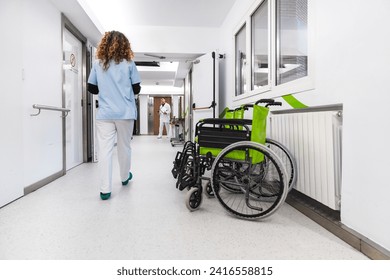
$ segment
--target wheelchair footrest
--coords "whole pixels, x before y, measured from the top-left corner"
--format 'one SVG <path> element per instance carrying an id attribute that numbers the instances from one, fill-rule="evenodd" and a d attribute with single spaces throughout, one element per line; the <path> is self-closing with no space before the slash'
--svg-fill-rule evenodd
<path id="1" fill-rule="evenodd" d="M 171 171 L 174 178 L 177 178 L 179 171 L 181 168 L 183 158 L 182 156 L 182 152 L 177 152 L 175 159 L 173 163 L 174 165 L 172 171 Z"/>
<path id="2" fill-rule="evenodd" d="M 181 191 L 187 188 L 190 188 L 196 185 L 196 178 L 195 178 L 188 176 L 184 176 L 180 181 L 180 182 L 177 186 L 177 188 Z"/>

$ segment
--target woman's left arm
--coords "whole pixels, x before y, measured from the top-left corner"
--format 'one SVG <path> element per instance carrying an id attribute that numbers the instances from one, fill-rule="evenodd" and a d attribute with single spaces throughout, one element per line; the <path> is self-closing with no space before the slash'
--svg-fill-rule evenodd
<path id="1" fill-rule="evenodd" d="M 93 94 L 97 94 L 99 93 L 99 89 L 98 86 L 93 84 L 87 83 L 87 88 L 88 92 L 92 93 Z"/>

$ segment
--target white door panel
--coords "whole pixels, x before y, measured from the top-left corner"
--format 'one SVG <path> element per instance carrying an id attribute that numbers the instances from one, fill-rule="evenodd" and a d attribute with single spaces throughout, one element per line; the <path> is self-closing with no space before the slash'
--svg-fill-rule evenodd
<path id="1" fill-rule="evenodd" d="M 83 161 L 83 142 L 82 119 L 82 85 L 83 81 L 82 56 L 82 43 L 72 34 L 68 30 L 64 29 L 63 47 L 64 55 L 64 83 L 65 107 L 71 110 L 66 119 L 66 171 L 82 163 Z"/>
<path id="2" fill-rule="evenodd" d="M 218 88 L 218 64 L 216 60 L 217 54 L 213 51 L 212 53 L 208 53 L 198 58 L 194 63 L 192 70 L 192 89 L 191 93 L 192 97 L 192 104 L 191 108 L 192 126 L 191 139 L 194 140 L 196 123 L 200 120 L 206 118 L 212 118 L 218 116 L 219 91 Z M 212 104 L 216 104 L 214 108 L 213 108 Z"/>

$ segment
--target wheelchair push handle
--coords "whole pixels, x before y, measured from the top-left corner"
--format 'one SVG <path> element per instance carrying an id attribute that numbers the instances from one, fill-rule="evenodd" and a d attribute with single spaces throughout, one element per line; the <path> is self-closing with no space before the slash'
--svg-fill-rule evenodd
<path id="1" fill-rule="evenodd" d="M 257 101 L 256 100 L 255 105 L 258 105 L 260 103 L 265 103 L 270 104 L 268 103 L 273 103 L 276 101 L 273 99 L 261 99 Z"/>
<path id="2" fill-rule="evenodd" d="M 227 112 L 233 112 L 241 110 L 243 107 L 237 107 L 239 108 L 232 109 L 228 109 Z"/>
<path id="3" fill-rule="evenodd" d="M 257 105 L 261 103 L 266 103 L 265 107 L 274 106 L 282 106 L 282 102 L 277 102 L 273 99 L 261 99 L 257 101 L 256 100 L 255 105 Z M 246 104 L 241 107 L 242 108 L 245 110 L 248 110 L 248 108 L 253 108 L 254 105 L 252 104 Z"/>
<path id="4" fill-rule="evenodd" d="M 270 103 L 267 103 L 265 107 L 274 106 L 282 106 L 282 102 L 274 102 Z"/>

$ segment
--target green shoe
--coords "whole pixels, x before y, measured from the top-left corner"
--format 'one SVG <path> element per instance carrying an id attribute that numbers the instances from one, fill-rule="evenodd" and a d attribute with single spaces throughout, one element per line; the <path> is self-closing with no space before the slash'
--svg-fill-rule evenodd
<path id="1" fill-rule="evenodd" d="M 131 172 L 129 172 L 129 176 L 127 180 L 123 181 L 122 182 L 123 187 L 124 186 L 128 184 L 128 183 L 132 178 L 133 176 Z"/>
<path id="2" fill-rule="evenodd" d="M 100 193 L 100 196 L 102 200 L 106 200 L 110 198 L 111 194 L 112 193 Z"/>

